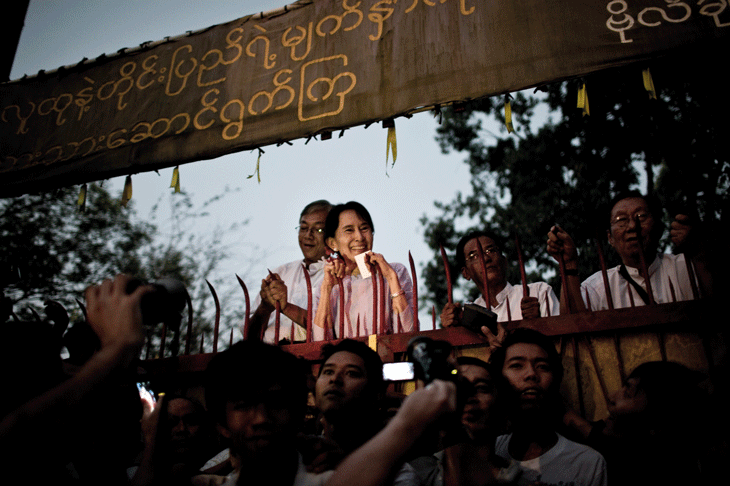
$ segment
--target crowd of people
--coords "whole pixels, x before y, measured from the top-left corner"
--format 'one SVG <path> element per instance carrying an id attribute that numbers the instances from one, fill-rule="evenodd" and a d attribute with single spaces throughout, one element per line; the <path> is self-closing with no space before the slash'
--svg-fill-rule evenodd
<path id="1" fill-rule="evenodd" d="M 560 300 L 546 282 L 512 285 L 506 280 L 507 258 L 498 237 L 485 231 L 469 233 L 456 246 L 456 262 L 463 278 L 474 282 L 482 297 L 473 303 L 448 303 L 440 313 L 443 327 L 464 325 L 472 305 L 484 309 L 485 325 L 475 329 L 490 338 L 487 360 L 452 352 L 449 343 L 439 342 L 440 353 L 414 359 L 414 368 L 432 367 L 437 373 L 416 372 L 414 390 L 404 397 L 385 381 L 381 356 L 358 338 L 381 332 L 414 332 L 413 287 L 407 268 L 373 252 L 374 223 L 366 208 L 355 201 L 337 205 L 319 199 L 301 212 L 298 233 L 303 259 L 278 267 L 263 279 L 243 340 L 212 357 L 201 381 L 161 391 L 156 402 L 137 391 L 137 362 L 145 337 L 141 302 L 152 286 L 130 287 L 131 277 L 121 275 L 86 289 L 86 324 L 93 336 L 93 353 L 74 353 L 74 360 L 61 360 L 63 318 L 51 307 L 48 318 L 55 322 L 12 327 L 14 344 L 34 336 L 35 353 L 4 353 L 3 372 L 22 379 L 11 381 L 3 399 L 0 433 L 7 484 L 23 481 L 33 484 L 229 485 L 258 484 L 291 485 L 532 485 L 685 484 L 719 480 L 728 446 L 716 426 L 727 421 L 716 416 L 706 374 L 670 361 L 650 361 L 637 366 L 608 400 L 609 416 L 594 423 L 567 406 L 561 395 L 563 364 L 553 339 L 527 326 L 511 330 L 486 324 L 559 315 L 562 309 L 599 310 L 710 297 L 713 292 L 712 266 L 708 265 L 688 217 L 677 215 L 669 231 L 676 247 L 688 250 L 681 255 L 656 254 L 663 228 L 660 210 L 651 199 L 632 192 L 615 199 L 606 216 L 607 238 L 623 264 L 579 281 L 576 248 L 569 234 L 556 225 L 547 236 L 547 252 L 558 260 L 566 277 Z M 319 360 L 311 362 L 298 358 L 278 345 L 281 337 L 303 342 L 311 331 L 313 340 L 326 340 Z M 29 373 L 7 373 L 20 364 Z"/>

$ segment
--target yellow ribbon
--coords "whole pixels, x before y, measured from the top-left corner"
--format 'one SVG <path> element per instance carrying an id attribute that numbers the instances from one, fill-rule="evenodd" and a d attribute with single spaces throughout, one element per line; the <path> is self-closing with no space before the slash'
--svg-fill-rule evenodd
<path id="1" fill-rule="evenodd" d="M 122 193 L 121 204 L 125 208 L 130 199 L 131 201 L 133 191 L 132 190 L 132 182 L 131 177 L 132 176 L 128 175 L 125 180 L 124 188 Z"/>
<path id="2" fill-rule="evenodd" d="M 590 115 L 589 104 L 586 86 L 585 83 L 583 83 L 578 93 L 578 98 L 577 107 L 583 110 L 583 116 Z"/>
<path id="3" fill-rule="evenodd" d="M 180 185 L 179 170 L 179 166 L 176 166 L 173 171 L 172 178 L 170 186 L 170 188 L 174 188 L 174 193 L 179 193 L 181 192 Z"/>
<path id="4" fill-rule="evenodd" d="M 259 154 L 257 160 L 256 167 L 254 173 L 246 177 L 248 179 L 252 178 L 255 174 L 257 177 L 258 182 L 260 185 L 261 180 L 260 175 L 260 162 L 261 156 L 264 152 L 263 150 L 259 149 Z"/>
<path id="5" fill-rule="evenodd" d="M 80 190 L 77 203 L 78 208 L 80 212 L 84 212 L 87 192 L 87 184 L 83 184 L 80 189 Z"/>
<path id="6" fill-rule="evenodd" d="M 386 153 L 386 172 L 387 170 L 389 154 L 392 150 L 393 158 L 393 162 L 391 167 L 393 167 L 396 161 L 397 155 L 397 143 L 395 126 L 393 126 L 388 128 L 387 140 Z"/>
<path id="7" fill-rule="evenodd" d="M 505 99 L 505 123 L 508 133 L 512 133 L 514 130 L 512 122 L 511 103 L 507 96 Z"/>
<path id="8" fill-rule="evenodd" d="M 377 352 L 377 335 L 373 334 L 368 336 L 368 346 L 373 350 Z"/>
<path id="9" fill-rule="evenodd" d="M 642 71 L 643 83 L 645 88 L 649 95 L 650 99 L 657 99 L 656 92 L 653 81 L 649 70 L 648 68 Z"/>

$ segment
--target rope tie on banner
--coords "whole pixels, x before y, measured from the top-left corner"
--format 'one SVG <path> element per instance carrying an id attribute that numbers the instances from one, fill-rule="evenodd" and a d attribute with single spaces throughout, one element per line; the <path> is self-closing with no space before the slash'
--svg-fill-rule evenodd
<path id="1" fill-rule="evenodd" d="M 588 97 L 587 93 L 586 84 L 582 83 L 580 88 L 578 92 L 577 108 L 582 109 L 583 113 L 583 116 L 589 116 L 590 114 Z"/>
<path id="2" fill-rule="evenodd" d="M 173 171 L 172 178 L 170 186 L 170 188 L 174 188 L 174 193 L 179 193 L 181 192 L 180 185 L 179 170 L 179 166 L 176 166 Z"/>
<path id="3" fill-rule="evenodd" d="M 87 191 L 87 184 L 83 184 L 80 189 L 79 196 L 78 195 L 77 205 L 78 209 L 81 213 L 85 211 L 85 207 Z"/>
<path id="4" fill-rule="evenodd" d="M 397 143 L 395 125 L 394 119 L 390 118 L 392 119 L 383 120 L 383 128 L 388 128 L 386 151 L 386 175 L 387 175 L 389 155 L 392 150 L 393 160 L 391 167 L 392 168 L 396 162 L 397 154 Z"/>
<path id="5" fill-rule="evenodd" d="M 258 152 L 258 156 L 254 173 L 248 176 L 247 179 L 251 179 L 255 174 L 257 176 L 257 180 L 260 185 L 261 180 L 260 175 L 260 163 L 261 155 L 266 152 L 264 152 L 261 148 L 257 148 Z"/>
<path id="6" fill-rule="evenodd" d="M 511 97 L 508 92 L 505 96 L 504 106 L 505 112 L 505 125 L 508 131 L 508 133 L 512 133 L 514 130 L 513 126 L 512 119 L 511 100 L 510 102 Z"/>
<path id="7" fill-rule="evenodd" d="M 649 68 L 643 70 L 642 73 L 644 87 L 648 93 L 650 99 L 657 99 L 656 92 L 651 74 Z"/>
<path id="8" fill-rule="evenodd" d="M 131 175 L 128 175 L 125 180 L 124 188 L 123 188 L 121 200 L 121 205 L 126 208 L 128 202 L 131 200 L 133 192 L 132 189 L 132 182 Z"/>

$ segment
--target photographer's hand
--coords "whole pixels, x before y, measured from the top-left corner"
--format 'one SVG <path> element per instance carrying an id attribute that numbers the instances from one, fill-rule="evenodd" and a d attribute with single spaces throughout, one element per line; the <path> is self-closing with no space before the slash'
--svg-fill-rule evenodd
<path id="1" fill-rule="evenodd" d="M 155 289 L 151 286 L 141 286 L 129 295 L 125 292 L 131 277 L 124 275 L 119 275 L 113 280 L 106 279 L 101 285 L 88 287 L 86 291 L 87 313 L 87 319 L 89 324 L 100 339 L 102 349 L 111 348 L 126 351 L 130 354 L 134 354 L 140 350 L 144 342 L 145 337 L 142 325 L 142 314 L 140 306 L 141 299 L 144 294 Z"/>
<path id="2" fill-rule="evenodd" d="M 352 453 L 339 465 L 334 474 L 327 483 L 328 486 L 341 485 L 345 486 L 360 485 L 374 485 L 391 484 L 396 473 L 408 451 L 419 439 L 429 425 L 445 414 L 456 410 L 456 385 L 452 382 L 439 380 L 435 380 L 427 386 L 416 390 L 407 397 L 396 414 L 376 436 Z"/>
<path id="3" fill-rule="evenodd" d="M 140 304 L 141 297 L 154 288 L 150 286 L 139 287 L 132 294 L 126 295 L 126 287 L 131 278 L 120 274 L 113 280 L 106 280 L 101 285 L 89 287 L 86 291 L 88 323 L 99 337 L 102 346 L 72 378 L 32 399 L 6 416 L 0 423 L 0 446 L 14 447 L 27 442 L 25 438 L 42 436 L 57 433 L 59 427 L 64 421 L 94 389 L 118 377 L 117 372 L 128 367 L 138 356 L 144 342 Z M 21 451 L 25 454 L 40 454 L 37 442 L 33 442 L 33 450 Z"/>

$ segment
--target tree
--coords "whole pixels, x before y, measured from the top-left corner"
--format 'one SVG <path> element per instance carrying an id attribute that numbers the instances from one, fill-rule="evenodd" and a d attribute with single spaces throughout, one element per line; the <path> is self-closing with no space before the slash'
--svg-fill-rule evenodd
<path id="1" fill-rule="evenodd" d="M 0 267 L 7 285 L 4 291 L 13 303 L 22 302 L 37 309 L 45 298 L 53 298 L 63 303 L 66 307 L 75 306 L 74 298 L 83 298 L 83 291 L 87 285 L 121 272 L 138 275 L 143 265 L 142 249 L 153 240 L 155 228 L 151 224 L 131 221 L 131 209 L 125 209 L 101 185 L 91 184 L 88 189 L 86 208 L 83 213 L 76 209 L 77 191 L 72 188 L 64 188 L 54 192 L 23 196 L 11 199 L 0 199 Z"/>
<path id="2" fill-rule="evenodd" d="M 199 350 L 200 335 L 206 334 L 207 350 L 212 349 L 211 341 L 215 312 L 212 296 L 206 284 L 207 279 L 214 285 L 221 300 L 221 343 L 227 342 L 228 331 L 242 322 L 244 310 L 243 297 L 233 274 L 224 278 L 220 274 L 220 267 L 228 260 L 229 252 L 224 240 L 228 234 L 238 232 L 245 222 L 226 229 L 215 227 L 206 233 L 199 233 L 198 228 L 208 215 L 209 208 L 224 197 L 228 190 L 196 208 L 190 195 L 184 193 L 165 196 L 170 206 L 170 216 L 163 218 L 158 215 L 160 202 L 153 210 L 148 223 L 139 221 L 130 201 L 126 209 L 100 185 L 90 183 L 84 213 L 75 208 L 78 194 L 74 188 L 64 188 L 54 192 L 0 200 L 0 269 L 2 273 L 2 290 L 24 319 L 31 319 L 30 308 L 41 315 L 45 299 L 58 300 L 79 321 L 82 317 L 76 299 L 83 301 L 83 291 L 89 284 L 97 283 L 118 273 L 127 273 L 149 282 L 171 277 L 185 284 L 192 301 L 194 330 L 192 350 Z M 161 324 L 149 329 L 150 356 L 156 356 L 160 346 Z M 181 329 L 183 346 L 187 326 L 187 310 L 184 310 Z M 172 350 L 173 334 L 170 330 L 166 337 L 166 353 Z M 242 268 L 240 275 L 245 278 L 247 268 Z M 255 254 L 249 261 L 255 261 Z"/>
<path id="3" fill-rule="evenodd" d="M 603 71 L 578 80 L 565 81 L 544 86 L 540 95 L 525 91 L 517 93 L 512 101 L 513 120 L 518 129 L 512 136 L 505 131 L 503 99 L 489 98 L 454 106 L 444 111 L 444 122 L 437 130 L 437 138 L 444 153 L 454 150 L 466 152 L 471 174 L 471 194 L 459 194 L 449 203 L 435 202 L 442 214 L 432 219 L 422 218 L 427 241 L 436 253 L 423 272 L 427 288 L 425 297 L 442 306 L 447 297 L 438 245 L 453 249 L 461 236 L 472 229 L 490 229 L 505 240 L 508 259 L 515 262 L 507 278 L 514 283 L 520 280 L 513 236 L 519 235 L 529 272 L 528 279 L 550 280 L 557 287 L 556 265 L 545 252 L 546 233 L 557 222 L 573 236 L 581 251 L 581 274 L 587 275 L 599 269 L 593 237 L 605 235 L 605 219 L 599 209 L 618 193 L 645 184 L 643 192 L 657 194 L 674 215 L 679 210 L 696 214 L 711 226 L 720 226 L 730 199 L 728 188 L 730 161 L 727 145 L 720 142 L 728 127 L 725 108 L 730 104 L 715 64 L 696 51 L 652 62 L 648 65 Z M 659 89 L 659 100 L 650 100 L 642 84 L 642 69 L 649 67 Z M 588 90 L 590 117 L 576 108 L 577 93 L 584 81 Z M 500 122 L 501 132 L 492 143 L 483 137 L 486 122 Z M 536 109 L 547 108 L 548 118 L 538 127 L 532 123 Z M 609 251 L 609 264 L 616 259 Z"/>

